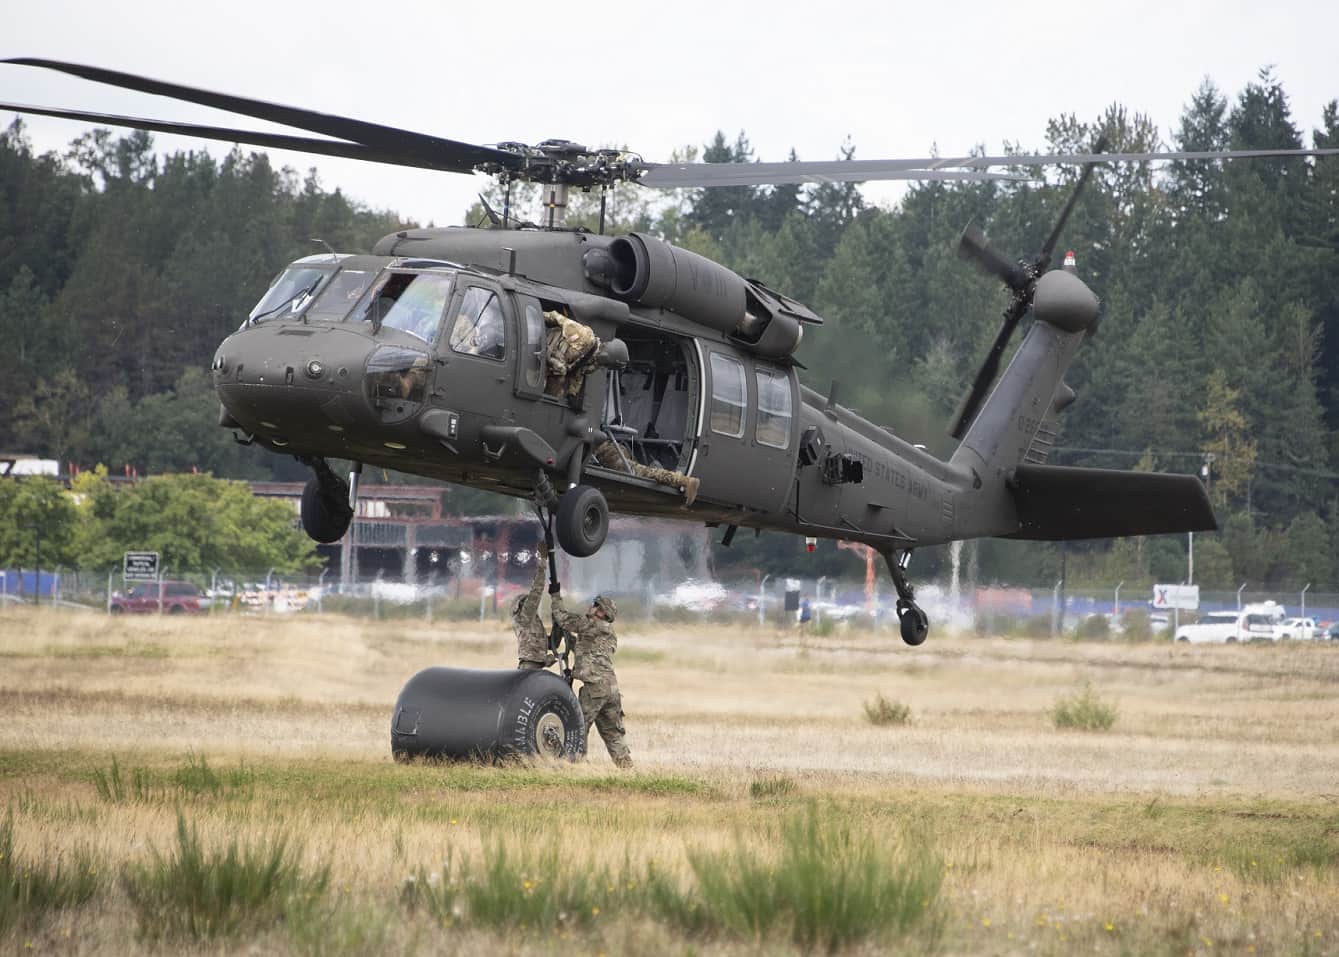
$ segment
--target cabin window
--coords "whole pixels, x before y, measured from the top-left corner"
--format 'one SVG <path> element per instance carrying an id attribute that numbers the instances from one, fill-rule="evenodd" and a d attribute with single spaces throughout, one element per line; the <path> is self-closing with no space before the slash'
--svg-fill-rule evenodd
<path id="1" fill-rule="evenodd" d="M 760 368 L 755 371 L 758 399 L 758 411 L 755 434 L 758 443 L 780 449 L 788 448 L 792 417 L 791 392 L 789 376 L 774 370 Z"/>
<path id="2" fill-rule="evenodd" d="M 505 355 L 505 329 L 503 317 L 497 296 L 489 290 L 478 287 L 470 287 L 464 296 L 450 336 L 450 346 L 455 352 L 495 359 L 503 359 Z"/>
<path id="3" fill-rule="evenodd" d="M 307 312 L 306 316 L 308 321 L 327 321 L 338 322 L 344 320 L 368 287 L 375 274 L 375 270 L 342 270 L 330 281 Z"/>
<path id="4" fill-rule="evenodd" d="M 745 371 L 741 362 L 714 352 L 710 357 L 712 385 L 712 396 L 710 412 L 711 431 L 724 435 L 738 438 L 744 436 L 744 425 L 747 400 Z"/>
<path id="5" fill-rule="evenodd" d="M 527 387 L 534 390 L 540 390 L 544 387 L 546 370 L 545 355 L 546 333 L 542 307 L 535 299 L 525 298 L 524 303 L 524 350 L 522 358 L 523 380 Z"/>

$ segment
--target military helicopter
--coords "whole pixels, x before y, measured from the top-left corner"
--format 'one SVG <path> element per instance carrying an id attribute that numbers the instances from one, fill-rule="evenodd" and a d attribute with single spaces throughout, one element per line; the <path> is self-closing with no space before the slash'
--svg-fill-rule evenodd
<path id="1" fill-rule="evenodd" d="M 1097 331 L 1100 301 L 1072 271 L 1049 268 L 1062 230 L 1095 163 L 1330 155 L 1339 150 L 1125 153 L 1058 154 L 747 164 L 652 163 L 623 151 L 592 149 L 564 140 L 483 146 L 63 61 L 23 58 L 2 61 L 222 109 L 320 135 L 297 136 L 13 104 L 1 109 L 457 173 L 486 173 L 506 186 L 508 200 L 490 228 L 411 229 L 383 237 L 368 256 L 330 251 L 297 260 L 281 272 L 237 331 L 219 345 L 212 364 L 222 426 L 274 452 L 294 455 L 313 469 L 302 500 L 302 525 L 317 542 L 336 542 L 350 527 L 362 466 L 371 464 L 531 499 L 568 554 L 591 556 L 607 537 L 609 511 L 696 521 L 723 528 L 723 546 L 743 527 L 866 543 L 884 556 L 894 582 L 902 637 L 913 646 L 925 641 L 929 623 L 906 576 L 914 549 L 977 537 L 1064 540 L 1210 530 L 1217 525 L 1204 489 L 1196 477 L 1046 465 L 1062 411 L 1076 398 L 1063 377 L 1079 346 Z M 974 225 L 961 235 L 960 253 L 1003 281 L 1011 294 L 997 337 L 958 408 L 950 434 L 961 442 L 946 461 L 839 405 L 836 384 L 825 395 L 800 383 L 794 354 L 806 331 L 819 331 L 823 318 L 783 293 L 648 234 L 604 235 L 603 198 L 618 183 L 672 189 L 834 181 L 1018 179 L 1015 169 L 1060 164 L 1083 166 L 1079 182 L 1039 254 L 1016 262 L 995 252 Z M 545 314 L 576 320 L 599 340 L 582 388 L 570 395 L 553 388 Z M 600 232 L 565 228 L 567 200 L 573 189 L 601 191 Z M 508 201 L 514 183 L 543 184 L 545 222 L 517 224 Z M 650 467 L 698 479 L 695 501 L 643 473 Z M 1002 376 L 998 369 L 1012 334 L 1029 313 L 1033 320 Z M 597 460 L 592 450 L 613 439 L 624 462 Z M 329 458 L 354 462 L 347 481 L 329 466 Z"/>

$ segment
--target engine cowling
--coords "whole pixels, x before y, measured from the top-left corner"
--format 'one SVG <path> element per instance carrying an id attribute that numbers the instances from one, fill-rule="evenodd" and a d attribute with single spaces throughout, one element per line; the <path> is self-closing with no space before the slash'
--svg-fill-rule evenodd
<path id="1" fill-rule="evenodd" d="M 705 257 L 644 234 L 634 233 L 614 239 L 606 249 L 587 252 L 600 260 L 588 262 L 587 277 L 607 287 L 614 297 L 631 303 L 668 310 L 723 333 L 748 350 L 773 359 L 792 355 L 803 335 L 800 317 L 776 294 Z"/>

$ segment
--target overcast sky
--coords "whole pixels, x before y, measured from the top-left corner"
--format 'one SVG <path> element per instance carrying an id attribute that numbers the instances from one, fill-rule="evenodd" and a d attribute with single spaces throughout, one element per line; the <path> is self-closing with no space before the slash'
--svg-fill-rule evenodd
<path id="1" fill-rule="evenodd" d="M 86 63 L 480 143 L 562 137 L 593 145 L 627 145 L 648 160 L 667 160 L 674 149 L 706 142 L 716 129 L 746 132 L 761 159 L 782 160 L 793 145 L 802 159 L 831 159 L 849 135 L 860 159 L 964 153 L 980 143 L 997 152 L 1006 140 L 1041 148 L 1047 119 L 1067 112 L 1089 121 L 1114 101 L 1150 116 L 1168 139 L 1186 102 L 1206 75 L 1232 99 L 1266 64 L 1275 66 L 1308 143 L 1326 102 L 1339 96 L 1339 4 L 1334 0 L 1099 2 L 809 3 L 637 2 L 355 3 L 338 0 L 299 5 L 232 0 L 216 5 L 138 0 L 122 4 L 42 0 L 6 14 L 0 56 L 35 56 Z M 457 223 L 485 179 L 277 152 L 276 164 L 318 168 L 323 185 L 421 222 Z M 24 67 L 2 66 L 0 100 L 275 130 L 255 121 Z M 28 116 L 29 132 L 38 149 L 62 148 L 83 129 L 78 123 Z M 202 143 L 158 135 L 160 149 L 198 148 Z M 866 190 L 875 201 L 896 196 L 887 186 Z M 216 142 L 205 146 L 218 157 L 228 148 Z"/>

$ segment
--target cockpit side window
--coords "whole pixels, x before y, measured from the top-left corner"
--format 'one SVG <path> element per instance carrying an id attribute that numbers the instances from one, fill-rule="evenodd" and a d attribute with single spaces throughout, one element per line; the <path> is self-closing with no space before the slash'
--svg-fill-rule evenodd
<path id="1" fill-rule="evenodd" d="M 456 352 L 499 360 L 504 358 L 506 353 L 506 341 L 504 320 L 497 296 L 490 290 L 479 287 L 470 287 L 463 297 L 455 323 L 450 332 L 449 341 L 451 348 Z"/>
<path id="2" fill-rule="evenodd" d="M 367 292 L 354 317 L 371 322 L 377 327 L 385 326 L 407 332 L 427 342 L 434 340 L 440 327 L 446 303 L 450 297 L 453 276 L 435 273 L 402 273 L 394 272 L 383 277 Z"/>
<path id="3" fill-rule="evenodd" d="M 342 270 L 326 285 L 308 310 L 306 316 L 308 321 L 327 321 L 338 322 L 344 320 L 373 279 L 376 271 L 368 270 Z"/>
<path id="4" fill-rule="evenodd" d="M 292 266 L 282 272 L 272 284 L 266 294 L 249 315 L 248 322 L 255 323 L 277 318 L 297 318 L 311 301 L 321 284 L 331 273 L 332 269 L 309 266 Z"/>

